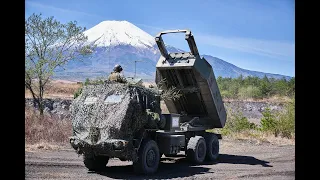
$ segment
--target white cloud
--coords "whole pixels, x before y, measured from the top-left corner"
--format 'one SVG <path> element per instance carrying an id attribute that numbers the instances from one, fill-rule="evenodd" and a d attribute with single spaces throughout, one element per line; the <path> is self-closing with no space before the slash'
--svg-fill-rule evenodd
<path id="1" fill-rule="evenodd" d="M 56 7 L 52 6 L 46 5 L 39 3 L 31 1 L 26 1 L 26 5 L 27 5 L 38 8 L 43 9 L 47 9 L 55 11 L 64 12 L 62 13 L 76 14 L 80 15 L 85 16 L 95 17 L 102 18 L 101 16 L 93 14 L 87 13 L 85 12 L 72 10 L 61 8 Z"/>
<path id="2" fill-rule="evenodd" d="M 283 60 L 288 59 L 293 59 L 294 61 L 295 53 L 295 45 L 294 43 L 282 42 L 278 41 L 264 40 L 248 38 L 230 37 L 226 37 L 211 35 L 203 35 L 199 34 L 201 35 L 195 35 L 195 37 L 196 41 L 201 43 L 202 44 L 230 49 L 249 53 L 254 54 L 270 57 Z"/>
<path id="3" fill-rule="evenodd" d="M 161 28 L 148 25 L 142 24 L 137 23 L 137 24 L 134 25 L 145 27 L 151 29 L 160 31 L 164 31 L 166 29 Z"/>

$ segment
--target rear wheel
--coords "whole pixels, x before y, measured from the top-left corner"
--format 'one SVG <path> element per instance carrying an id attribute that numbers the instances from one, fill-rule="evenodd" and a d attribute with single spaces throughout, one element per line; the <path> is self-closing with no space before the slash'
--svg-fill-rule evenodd
<path id="1" fill-rule="evenodd" d="M 211 133 L 206 133 L 205 137 L 207 149 L 206 154 L 206 160 L 210 161 L 214 161 L 218 158 L 219 154 L 219 142 L 218 138 L 215 134 Z"/>
<path id="2" fill-rule="evenodd" d="M 194 163 L 199 164 L 203 162 L 206 156 L 206 144 L 205 139 L 201 136 L 194 136 L 196 137 L 191 137 L 188 143 L 187 148 L 187 157 L 190 161 Z"/>
<path id="3" fill-rule="evenodd" d="M 141 145 L 138 152 L 138 159 L 137 161 L 133 163 L 134 169 L 136 173 L 147 174 L 152 174 L 156 172 L 157 171 L 160 160 L 160 155 L 158 146 L 156 142 L 152 140 L 144 140 Z"/>
<path id="4" fill-rule="evenodd" d="M 83 157 L 83 161 L 85 166 L 91 171 L 97 171 L 102 170 L 106 168 L 106 164 L 108 163 L 109 157 L 107 156 L 96 156 L 87 154 L 86 156 L 86 153 Z"/>

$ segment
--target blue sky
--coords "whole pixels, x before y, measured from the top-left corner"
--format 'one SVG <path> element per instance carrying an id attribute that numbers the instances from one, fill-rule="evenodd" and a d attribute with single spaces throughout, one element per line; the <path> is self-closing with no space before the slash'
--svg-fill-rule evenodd
<path id="1" fill-rule="evenodd" d="M 27 17 L 33 13 L 42 13 L 44 17 L 53 16 L 58 20 L 62 22 L 77 21 L 79 25 L 84 26 L 88 29 L 102 21 L 107 20 L 125 20 L 134 24 L 154 37 L 159 32 L 163 30 L 174 29 L 190 29 L 193 33 L 200 53 L 215 56 L 242 68 L 252 70 L 286 75 L 295 76 L 295 4 L 294 0 L 162 0 L 160 1 L 154 0 L 56 0 L 26 0 L 26 9 L 25 13 Z M 176 47 L 187 50 L 187 44 L 182 34 L 173 36 L 169 35 L 164 38 L 165 42 Z"/>

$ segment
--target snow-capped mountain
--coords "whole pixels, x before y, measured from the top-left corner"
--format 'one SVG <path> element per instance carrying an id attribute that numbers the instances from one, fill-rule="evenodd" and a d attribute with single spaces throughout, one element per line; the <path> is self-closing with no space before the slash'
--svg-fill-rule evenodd
<path id="1" fill-rule="evenodd" d="M 70 61 L 65 68 L 67 70 L 58 69 L 55 78 L 64 79 L 73 79 L 82 80 L 87 77 L 91 78 L 104 76 L 105 77 L 109 74 L 115 64 L 121 64 L 124 70 L 124 76 L 133 76 L 135 71 L 135 63 L 136 65 L 136 75 L 145 79 L 154 79 L 155 67 L 156 63 L 160 57 L 160 53 L 155 42 L 155 38 L 138 27 L 127 21 L 104 21 L 85 31 L 84 33 L 88 38 L 88 42 L 97 44 L 97 47 L 92 55 L 82 61 Z M 245 70 L 217 58 L 207 55 L 205 57 L 212 66 L 216 76 L 229 77 L 238 77 L 241 73 L 244 77 L 249 75 L 262 77 L 266 74 L 268 77 L 281 78 L 285 76 L 279 75 Z M 167 45 L 167 50 L 170 52 L 178 52 L 182 50 Z M 137 60 L 142 61 L 143 62 L 134 62 Z M 201 54 L 201 49 L 198 50 Z"/>
<path id="2" fill-rule="evenodd" d="M 132 24 L 127 21 L 104 21 L 89 29 L 83 33 L 88 37 L 88 41 L 91 42 L 97 40 L 96 43 L 98 47 L 103 47 L 123 45 L 130 45 L 135 47 L 144 48 L 148 49 L 151 48 L 155 45 L 155 41 L 153 37 L 136 26 Z"/>

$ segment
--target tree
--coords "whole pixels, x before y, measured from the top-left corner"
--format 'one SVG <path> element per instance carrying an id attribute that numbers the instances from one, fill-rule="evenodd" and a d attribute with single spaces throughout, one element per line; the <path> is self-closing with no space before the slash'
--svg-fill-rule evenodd
<path id="1" fill-rule="evenodd" d="M 31 93 L 33 98 L 34 106 L 38 106 L 41 115 L 43 115 L 44 106 L 43 101 L 43 96 L 49 81 L 57 67 L 63 67 L 69 60 L 79 60 L 83 57 L 93 52 L 94 43 L 87 43 L 87 37 L 82 33 L 86 29 L 78 26 L 76 21 L 63 24 L 51 17 L 43 19 L 40 15 L 33 14 L 25 20 L 25 86 Z"/>
<path id="2" fill-rule="evenodd" d="M 265 131 L 274 131 L 274 132 L 277 137 L 277 132 L 275 132 L 275 129 L 277 125 L 276 118 L 274 114 L 272 114 L 271 110 L 268 106 L 265 110 L 265 111 L 262 112 L 263 116 L 261 119 L 261 129 Z"/>
<path id="3" fill-rule="evenodd" d="M 294 96 L 295 92 L 295 77 L 293 77 L 289 80 L 288 85 L 288 90 L 287 95 L 292 96 Z"/>
<path id="4" fill-rule="evenodd" d="M 272 87 L 270 82 L 267 76 L 265 75 L 261 82 L 260 87 L 259 87 L 262 94 L 262 95 L 266 97 L 269 96 L 271 91 L 272 91 Z"/>

